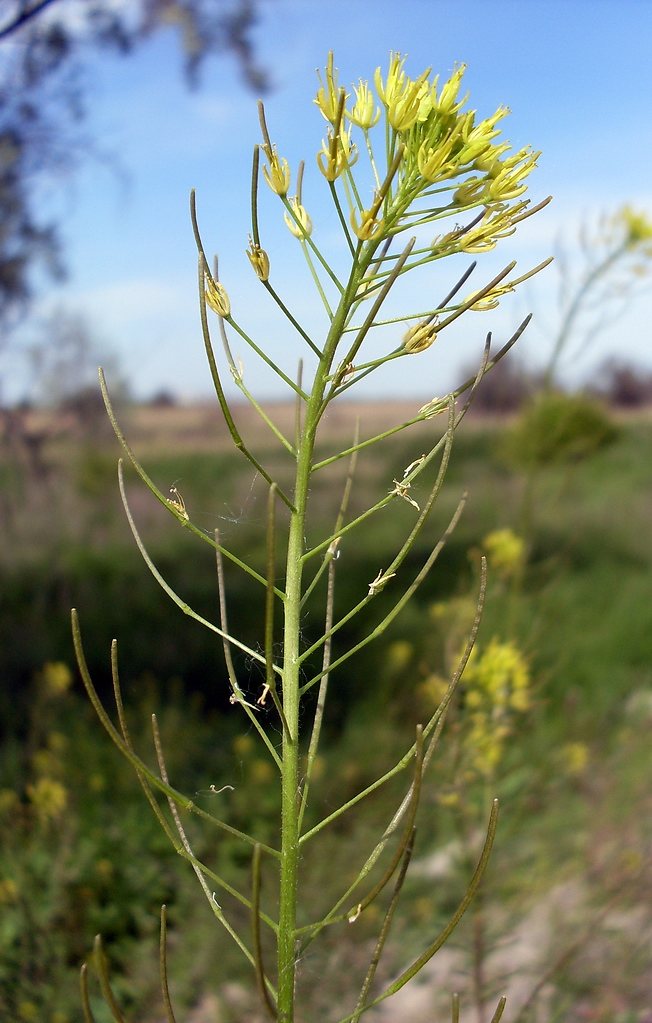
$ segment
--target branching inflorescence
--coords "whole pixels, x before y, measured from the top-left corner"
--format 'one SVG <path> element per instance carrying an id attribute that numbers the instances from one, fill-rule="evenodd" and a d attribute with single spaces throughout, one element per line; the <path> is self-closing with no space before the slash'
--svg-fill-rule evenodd
<path id="1" fill-rule="evenodd" d="M 180 608 L 222 639 L 232 703 L 246 714 L 277 769 L 281 794 L 280 844 L 265 845 L 196 806 L 169 782 L 156 719 L 153 724 L 158 772 L 149 768 L 133 749 L 122 706 L 115 642 L 111 656 L 119 728 L 115 727 L 98 698 L 85 663 L 77 615 L 73 612 L 74 640 L 83 681 L 104 727 L 135 769 L 148 801 L 178 853 L 192 864 L 213 913 L 251 962 L 264 1008 L 271 1018 L 290 1023 L 296 1018 L 295 983 L 302 951 L 328 926 L 344 919 L 354 922 L 394 879 L 394 888 L 357 1002 L 341 1023 L 354 1020 L 405 985 L 435 953 L 459 921 L 483 875 L 495 832 L 497 807 L 493 806 L 485 845 L 466 895 L 447 926 L 390 985 L 373 994 L 373 982 L 412 853 L 422 779 L 438 742 L 453 693 L 473 648 L 484 599 L 484 574 L 474 626 L 442 702 L 429 721 L 417 728 L 414 744 L 388 772 L 309 828 L 304 823 L 330 676 L 336 668 L 386 629 L 426 577 L 462 512 L 464 498 L 419 572 L 395 597 L 390 608 L 367 635 L 332 660 L 332 638 L 385 588 L 397 588 L 399 569 L 412 548 L 440 493 L 456 430 L 483 375 L 508 351 L 528 324 L 529 316 L 493 358 L 488 335 L 478 374 L 453 393 L 432 399 L 410 418 L 375 435 L 318 459 L 314 453 L 321 421 L 330 404 L 364 378 L 396 359 L 419 357 L 466 310 L 489 309 L 549 262 L 514 277 L 514 262 L 474 292 L 461 297 L 475 262 L 428 308 L 396 317 L 383 314 L 386 301 L 410 271 L 454 254 L 477 255 L 489 251 L 550 200 L 531 206 L 524 194 L 538 155 L 528 147 L 513 154 L 498 125 L 509 111 L 501 106 L 491 117 L 479 121 L 459 95 L 464 71 L 461 65 L 443 85 L 426 70 L 416 79 L 408 78 L 401 55 L 392 53 L 387 75 L 375 72 L 376 93 L 362 80 L 350 96 L 339 84 L 331 53 L 315 102 L 329 125 L 316 162 L 329 190 L 343 239 L 346 272 L 333 268 L 321 249 L 303 193 L 303 163 L 298 169 L 291 197 L 292 171 L 271 140 L 261 103 L 262 143 L 254 149 L 248 258 L 259 281 L 296 332 L 298 344 L 315 363 L 311 381 L 290 378 L 249 334 L 203 248 L 192 195 L 191 216 L 197 245 L 201 328 L 216 395 L 233 442 L 268 485 L 266 572 L 261 574 L 226 548 L 217 532 L 210 537 L 193 523 L 177 491 L 168 496 L 158 490 L 129 447 L 116 420 L 102 375 L 101 384 L 109 416 L 125 453 L 145 484 L 183 527 L 214 547 L 218 569 L 219 624 L 200 617 L 162 578 L 146 550 L 130 510 L 120 464 L 120 489 L 131 530 L 151 573 Z M 325 916 L 299 927 L 297 913 L 302 848 L 347 811 L 405 769 L 413 774 L 406 795 L 353 881 Z M 366 585 L 357 604 L 336 621 L 334 607 L 337 555 L 357 528 L 379 510 L 398 501 L 414 507 L 415 521 L 403 545 Z M 297 239 L 327 318 L 323 336 L 310 336 L 274 288 L 273 261 L 262 244 L 258 216 L 258 191 L 261 176 L 278 199 L 285 224 Z M 445 425 L 380 500 L 347 520 L 348 500 L 358 455 L 389 436 L 439 417 Z M 238 430 L 225 394 L 209 326 L 209 310 L 216 314 L 225 360 L 238 388 L 263 419 L 293 463 L 293 486 L 285 489 L 251 451 Z M 241 893 L 195 857 L 177 808 L 182 807 L 251 847 L 252 881 L 250 895 Z M 284 382 L 297 405 L 295 436 L 286 438 L 249 391 L 230 347 L 235 335 Z M 266 611 L 256 651 L 229 634 L 223 569 L 226 557 L 264 589 Z M 309 548 L 306 542 L 311 479 L 341 458 L 349 458 L 349 473 L 334 530 Z M 237 647 L 261 665 L 264 682 L 255 704 L 248 701 L 238 681 L 230 648 Z M 302 645 L 301 616 L 305 602 L 321 583 L 325 591 L 323 635 L 309 646 Z M 400 322 L 409 324 L 399 343 L 372 359 L 365 351 L 371 330 Z M 261 859 L 268 858 L 278 869 L 278 915 L 261 912 Z M 251 936 L 238 933 L 217 901 L 221 889 L 250 910 Z M 94 957 L 103 993 L 115 1020 L 123 1019 L 110 988 L 100 939 Z M 438 465 L 434 483 L 421 508 L 412 487 L 432 462 Z M 174 1021 L 167 985 L 164 910 L 161 925 L 161 971 L 163 998 L 168 1020 Z M 277 508 L 284 505 L 285 570 L 277 566 Z M 309 734 L 300 731 L 303 696 L 316 686 Z M 271 932 L 276 948 L 276 966 L 263 961 L 262 924 Z M 282 640 L 274 631 L 275 611 L 281 605 L 283 620 Z M 83 968 L 83 1002 L 87 1023 L 92 1018 Z M 459 408 L 457 398 L 470 387 L 472 396 Z M 424 241 L 429 224 L 440 233 Z M 170 817 L 158 803 L 166 796 Z M 275 717 L 276 732 L 264 726 Z"/>

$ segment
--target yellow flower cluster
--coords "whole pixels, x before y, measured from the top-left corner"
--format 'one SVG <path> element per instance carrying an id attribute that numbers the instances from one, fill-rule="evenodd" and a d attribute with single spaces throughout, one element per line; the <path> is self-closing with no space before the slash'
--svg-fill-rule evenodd
<path id="1" fill-rule="evenodd" d="M 470 728 L 465 739 L 465 745 L 474 769 L 487 778 L 491 775 L 502 758 L 505 741 L 512 728 L 514 715 L 528 710 L 530 706 L 530 677 L 528 668 L 523 656 L 513 642 L 504 643 L 494 637 L 483 653 L 471 658 L 463 677 L 466 689 L 465 704 L 470 720 Z"/>
<path id="2" fill-rule="evenodd" d="M 393 196 L 383 196 L 385 210 L 394 216 L 377 217 L 378 207 L 360 211 L 351 223 L 359 240 L 368 241 L 412 226 L 411 218 L 417 216 L 419 224 L 481 205 L 486 209 L 479 225 L 436 238 L 433 247 L 476 253 L 492 250 L 498 239 L 512 233 L 516 219 L 523 216 L 526 203 L 509 204 L 527 191 L 526 179 L 535 166 L 539 154 L 526 147 L 510 155 L 510 143 L 495 141 L 500 134 L 499 123 L 510 111 L 501 105 L 492 116 L 476 122 L 476 111 L 463 109 L 467 97 L 459 94 L 466 65 L 458 66 L 440 88 L 438 75 L 431 79 L 430 67 L 413 80 L 405 73 L 405 56 L 392 52 L 386 77 L 378 67 L 373 79 L 379 107 L 367 82 L 362 81 L 354 88 L 355 103 L 349 110 L 344 106 L 349 95 L 339 86 L 331 52 L 314 101 L 330 126 L 317 161 L 323 174 L 332 182 L 354 164 L 357 154 L 343 120 L 365 131 L 370 152 L 369 132 L 378 122 L 384 108 L 390 145 L 388 163 L 399 152 L 401 159 L 390 176 L 395 176 Z M 417 198 L 437 194 L 437 201 L 445 204 L 426 211 L 409 210 Z M 448 200 L 441 198 L 446 189 L 453 193 Z M 377 175 L 378 195 L 383 191 Z"/>

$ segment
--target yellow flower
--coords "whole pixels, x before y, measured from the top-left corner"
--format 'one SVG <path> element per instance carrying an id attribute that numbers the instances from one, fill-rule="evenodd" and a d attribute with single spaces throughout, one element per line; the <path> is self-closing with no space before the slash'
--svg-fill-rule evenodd
<path id="1" fill-rule="evenodd" d="M 360 240 L 365 241 L 377 238 L 382 235 L 384 228 L 384 223 L 383 219 L 377 219 L 373 214 L 371 210 L 363 210 L 360 219 L 360 225 L 357 221 L 357 211 L 354 210 L 351 214 L 350 221 L 354 232 Z"/>
<path id="2" fill-rule="evenodd" d="M 207 285 L 205 293 L 206 301 L 210 308 L 220 316 L 227 317 L 230 315 L 230 303 L 228 295 L 225 289 L 221 283 L 215 281 L 211 278 L 207 276 L 206 283 Z"/>
<path id="3" fill-rule="evenodd" d="M 419 115 L 424 113 L 423 102 L 430 102 L 428 85 L 426 81 L 431 69 L 429 67 L 415 82 L 408 78 L 405 83 L 400 89 L 396 89 L 388 105 L 388 119 L 391 125 L 396 131 L 405 133 L 417 122 Z"/>
<path id="4" fill-rule="evenodd" d="M 245 251 L 255 272 L 259 279 L 264 282 L 269 279 L 270 265 L 269 258 L 265 250 L 255 244 L 250 235 L 249 240 L 249 248 Z"/>
<path id="5" fill-rule="evenodd" d="M 431 99 L 433 110 L 441 114 L 449 114 L 456 113 L 464 104 L 466 97 L 456 104 L 456 101 L 462 79 L 466 69 L 466 65 L 463 62 L 460 66 L 455 68 L 452 75 L 444 85 L 438 99 L 435 84 L 432 88 Z"/>
<path id="6" fill-rule="evenodd" d="M 488 187 L 486 180 L 482 178 L 474 177 L 470 177 L 458 187 L 453 194 L 452 201 L 455 205 L 461 206 L 465 206 L 473 204 L 481 200 L 487 191 Z"/>
<path id="7" fill-rule="evenodd" d="M 356 102 L 350 111 L 346 111 L 348 117 L 350 121 L 364 130 L 368 130 L 376 125 L 380 118 L 380 108 L 376 107 L 374 113 L 374 98 L 367 82 L 364 82 L 360 79 L 358 88 L 354 87 L 354 91 L 356 96 Z"/>
<path id="8" fill-rule="evenodd" d="M 329 182 L 336 180 L 346 168 L 354 165 L 358 157 L 356 145 L 350 141 L 350 133 L 341 128 L 336 137 L 329 128 L 327 139 L 322 142 L 322 149 L 317 156 L 317 160 L 320 170 Z"/>
<path id="9" fill-rule="evenodd" d="M 514 291 L 514 287 L 509 284 L 504 284 L 496 287 L 487 293 L 470 307 L 470 311 L 487 311 L 498 307 L 500 298 L 504 297 L 505 295 Z M 474 291 L 468 295 L 464 301 L 468 302 L 480 291 Z"/>
<path id="10" fill-rule="evenodd" d="M 310 217 L 304 207 L 300 203 L 296 196 L 288 200 L 296 218 L 295 220 L 288 212 L 284 212 L 284 219 L 289 229 L 296 238 L 303 239 L 310 235 L 312 231 L 312 222 Z"/>
<path id="11" fill-rule="evenodd" d="M 382 102 L 388 107 L 394 100 L 402 92 L 406 75 L 402 70 L 406 59 L 399 53 L 390 52 L 390 65 L 386 81 L 387 82 L 383 83 L 380 66 L 376 69 L 374 80 L 377 92 Z"/>
<path id="12" fill-rule="evenodd" d="M 271 147 L 266 144 L 262 146 L 270 167 L 263 166 L 263 175 L 269 186 L 274 192 L 280 196 L 285 196 L 289 190 L 291 178 L 291 172 L 286 158 L 279 158 L 275 144 Z"/>
<path id="13" fill-rule="evenodd" d="M 321 86 L 314 101 L 319 108 L 326 120 L 335 126 L 337 125 L 340 101 L 340 90 L 338 86 L 338 71 L 333 66 L 334 55 L 331 50 L 328 55 L 325 73 L 325 84 L 319 71 L 317 71 Z"/>
<path id="14" fill-rule="evenodd" d="M 433 148 L 425 141 L 420 147 L 417 154 L 417 164 L 419 172 L 428 182 L 433 183 L 439 179 L 448 176 L 453 169 L 453 165 L 447 162 L 451 154 L 454 142 L 454 138 L 450 138 Z"/>

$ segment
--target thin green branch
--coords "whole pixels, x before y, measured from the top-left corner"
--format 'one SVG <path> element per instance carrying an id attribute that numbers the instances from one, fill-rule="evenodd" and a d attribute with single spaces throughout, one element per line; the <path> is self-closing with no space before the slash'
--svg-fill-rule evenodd
<path id="1" fill-rule="evenodd" d="M 199 870 L 245 906 L 250 909 L 250 901 L 222 878 L 194 856 L 194 854 L 183 846 L 169 824 L 157 802 L 144 774 L 134 765 L 136 774 L 147 799 L 164 832 L 170 841 L 176 853 L 189 862 L 195 870 Z M 134 749 L 129 733 L 125 716 L 119 679 L 117 656 L 117 641 L 113 639 L 111 649 L 111 665 L 114 693 L 119 722 L 124 741 L 133 753 Z M 267 922 L 272 929 L 276 929 L 276 923 L 268 918 Z"/>
<path id="2" fill-rule="evenodd" d="M 266 1010 L 271 1019 L 275 1021 L 278 1015 L 277 1009 L 270 993 L 273 989 L 265 973 L 262 956 L 262 948 L 260 930 L 261 852 L 261 847 L 258 843 L 254 846 L 252 862 L 252 905 L 251 909 L 252 929 L 252 943 L 255 974 L 259 994 Z"/>
<path id="3" fill-rule="evenodd" d="M 495 836 L 498 808 L 498 801 L 494 800 L 483 850 L 475 872 L 467 891 L 454 915 L 438 937 L 421 956 L 376 998 L 366 1004 L 362 1011 L 366 1011 L 396 993 L 416 975 L 429 961 L 445 942 L 454 930 L 470 904 L 480 883 L 488 862 Z M 356 1014 L 352 1014 L 338 1021 L 340 1023 L 350 1023 Z"/>
<path id="4" fill-rule="evenodd" d="M 380 932 L 365 979 L 363 983 L 353 1016 L 353 1023 L 358 1023 L 361 1014 L 378 966 L 402 889 L 412 855 L 417 828 L 413 828 L 404 852 L 403 859 L 390 902 L 385 914 Z"/>
<path id="5" fill-rule="evenodd" d="M 194 856 L 193 852 L 182 845 L 168 823 L 161 810 L 144 775 L 139 768 L 135 767 L 136 774 L 148 800 L 160 824 L 178 855 L 187 860 L 195 870 L 199 870 L 246 907 L 250 908 L 249 900 L 222 878 Z M 120 688 L 117 664 L 117 641 L 113 640 L 111 652 L 112 672 L 115 698 L 121 730 L 126 744 L 134 752 L 133 746 L 130 739 L 125 717 Z M 267 918 L 266 922 L 274 930 L 277 926 L 271 918 Z"/>
<path id="6" fill-rule="evenodd" d="M 382 634 L 400 612 L 427 575 L 456 526 L 466 501 L 466 494 L 459 503 L 452 519 L 447 529 L 427 559 L 422 568 L 413 581 L 386 616 L 361 640 L 350 648 L 329 666 L 333 670 Z M 321 677 L 321 672 L 301 686 L 301 694 L 307 692 Z M 378 580 L 378 584 L 386 582 L 386 574 Z"/>
<path id="7" fill-rule="evenodd" d="M 220 623 L 225 636 L 223 636 L 223 646 L 227 673 L 232 691 L 230 702 L 241 706 L 258 732 L 279 769 L 282 765 L 281 760 L 274 746 L 257 716 L 257 708 L 248 703 L 237 679 L 230 648 L 230 643 L 226 636 L 228 632 L 226 593 L 223 562 L 219 548 L 216 546 L 216 556 L 218 583 L 218 596 L 220 611 Z M 219 533 L 216 528 L 215 533 L 217 545 Z"/>
<path id="8" fill-rule="evenodd" d="M 428 738 L 434 728 L 435 733 L 428 747 L 424 760 L 424 771 L 432 757 L 449 706 L 474 647 L 484 608 L 486 589 L 486 560 L 483 556 L 481 560 L 481 582 L 475 618 L 463 653 L 457 668 L 452 676 L 446 693 L 424 729 L 424 738 Z M 375 791 L 401 771 L 408 765 L 415 754 L 416 746 L 413 744 L 396 765 L 379 778 L 326 817 L 301 837 L 302 843 L 313 837 L 321 830 Z M 394 819 L 399 821 L 408 804 L 404 801 Z M 390 834 L 391 824 L 385 834 Z"/>
<path id="9" fill-rule="evenodd" d="M 218 317 L 220 333 L 223 346 L 232 376 L 236 385 L 262 420 L 292 456 L 296 458 L 296 452 L 293 446 L 285 437 L 282 432 L 274 423 L 245 385 L 242 367 L 237 367 L 231 351 L 227 336 L 223 317 Z M 217 281 L 217 273 L 214 277 Z M 296 398 L 299 400 L 299 393 Z"/>
<path id="10" fill-rule="evenodd" d="M 483 376 L 487 373 L 507 354 L 523 333 L 529 324 L 532 318 L 532 314 L 528 314 L 508 341 L 490 361 L 485 365 Z M 470 387 L 474 386 L 477 379 L 477 376 L 468 378 L 453 392 L 453 396 L 457 397 L 462 394 Z"/>
<path id="11" fill-rule="evenodd" d="M 115 416 L 108 392 L 103 370 L 100 366 L 99 371 L 100 387 L 107 412 L 116 436 L 137 473 L 151 492 L 159 501 L 182 525 L 211 546 L 215 547 L 214 540 L 196 526 L 170 501 L 163 494 L 155 485 L 138 461 L 124 436 Z M 266 579 L 227 549 L 221 546 L 221 553 L 262 585 L 266 585 Z M 284 597 L 280 590 L 277 595 Z"/>
<path id="12" fill-rule="evenodd" d="M 449 425 L 444 437 L 445 441 L 444 451 L 436 479 L 426 502 L 408 536 L 387 569 L 383 573 L 383 578 L 390 578 L 394 576 L 414 544 L 441 490 L 448 466 L 456 423 L 454 411 L 454 401 L 449 402 Z M 346 624 L 366 606 L 376 595 L 377 590 L 370 584 L 368 594 L 329 630 L 324 633 L 312 646 L 301 654 L 301 663 L 305 660 L 336 632 Z M 406 496 L 410 486 L 418 472 L 422 471 L 434 455 L 439 446 L 439 443 L 427 456 L 423 456 L 411 472 L 406 474 L 402 481 L 396 483 L 397 489 Z"/>
<path id="13" fill-rule="evenodd" d="M 149 784 L 171 798 L 179 805 L 211 823 L 227 833 L 252 845 L 255 844 L 255 839 L 222 821 L 203 810 L 184 795 L 162 781 L 133 751 L 116 730 L 104 708 L 93 685 L 88 669 L 82 644 L 77 611 L 73 608 L 71 613 L 73 640 L 77 662 L 85 689 L 94 708 L 102 724 L 114 743 L 132 765 L 142 772 Z M 264 850 L 276 858 L 280 858 L 280 852 L 265 844 Z"/>
<path id="14" fill-rule="evenodd" d="M 222 629 L 205 619 L 196 612 L 176 594 L 159 572 L 149 555 L 141 539 L 131 512 L 127 499 L 122 468 L 122 459 L 118 463 L 118 474 L 120 493 L 127 518 L 138 548 L 148 568 L 161 587 L 173 601 L 184 613 L 242 650 L 260 663 L 265 664 L 265 657 L 235 638 L 224 633 Z M 276 665 L 275 670 L 281 675 L 282 669 Z"/>
<path id="15" fill-rule="evenodd" d="M 127 1023 L 122 1015 L 114 995 L 109 981 L 108 970 L 103 948 L 101 935 L 97 934 L 95 938 L 94 943 L 94 951 L 93 955 L 96 972 L 98 976 L 103 997 L 115 1022 L 116 1023 Z"/>
<path id="16" fill-rule="evenodd" d="M 84 1023 L 96 1023 L 91 1009 L 88 991 L 87 964 L 85 963 L 81 965 L 80 974 L 80 985 L 82 1008 L 84 1016 Z"/>
<path id="17" fill-rule="evenodd" d="M 423 768 L 423 726 L 419 724 L 416 728 L 414 775 L 409 795 L 409 807 L 403 834 L 393 856 L 384 873 L 371 890 L 358 904 L 349 911 L 347 915 L 350 920 L 356 917 L 374 901 L 389 882 L 400 862 L 406 849 L 412 834 L 420 797 Z"/>
<path id="18" fill-rule="evenodd" d="M 311 251 L 326 272 L 328 276 L 337 289 L 340 295 L 344 294 L 345 289 L 332 269 L 314 242 L 312 238 L 305 230 L 295 211 L 286 196 L 280 196 L 287 213 L 301 229 L 303 233 L 301 239 Z M 316 276 L 316 271 L 310 259 L 308 261 L 314 276 Z"/>
<path id="19" fill-rule="evenodd" d="M 167 933 L 166 904 L 161 905 L 160 926 L 159 963 L 162 996 L 167 1019 L 167 1023 L 177 1023 L 173 1010 L 170 997 L 168 982 L 167 959 Z"/>
<path id="20" fill-rule="evenodd" d="M 269 368 L 273 370 L 280 379 L 295 393 L 299 393 L 304 400 L 308 400 L 308 396 L 304 391 L 299 391 L 294 381 L 279 367 L 266 354 L 235 320 L 231 315 L 224 317 L 229 324 L 242 338 L 246 343 L 261 359 Z"/>
<path id="21" fill-rule="evenodd" d="M 312 468 L 313 473 L 337 461 L 342 458 L 352 454 L 381 441 L 403 430 L 420 422 L 424 422 L 428 417 L 422 414 L 418 414 L 417 416 L 368 439 L 358 443 L 334 455 L 315 464 Z M 444 404 L 442 411 L 447 407 Z M 308 556 L 312 554 L 311 550 L 308 554 Z M 443 443 L 443 439 L 439 443 Z"/>
<path id="22" fill-rule="evenodd" d="M 303 785 L 298 821 L 298 834 L 301 834 L 304 816 L 307 805 L 309 788 L 321 733 L 329 680 L 329 668 L 331 656 L 331 641 L 329 637 L 324 644 L 322 667 L 324 671 L 320 684 L 308 751 L 305 778 Z M 335 560 L 337 552 L 337 542 L 334 542 L 333 549 L 328 552 L 323 560 L 321 568 L 313 580 L 313 584 L 323 568 L 328 562 L 328 579 L 325 624 L 325 634 L 332 628 L 334 614 Z M 336 524 L 336 528 L 341 525 L 347 508 L 357 461 L 357 454 L 352 455 Z M 355 438 L 359 433 L 359 417 L 356 421 Z"/>
<path id="23" fill-rule="evenodd" d="M 353 244 L 347 222 L 343 212 L 341 206 L 334 181 L 329 181 L 329 186 L 331 194 L 342 229 L 352 257 L 355 258 L 355 248 Z"/>
<path id="24" fill-rule="evenodd" d="M 420 793 L 421 781 L 425 765 L 423 754 L 424 728 L 419 724 L 416 733 L 416 740 L 411 751 L 410 759 L 414 759 L 414 776 L 410 787 L 399 808 L 353 881 L 324 918 L 316 923 L 301 928 L 296 934 L 308 933 L 301 947 L 302 951 L 318 936 L 325 927 L 344 920 L 354 923 L 363 910 L 372 903 L 391 879 L 409 842 L 413 829 Z M 391 861 L 380 879 L 367 895 L 353 907 L 343 914 L 339 912 L 343 904 L 348 901 L 354 891 L 370 873 L 396 830 L 407 809 L 408 817 L 402 835 Z"/>
<path id="25" fill-rule="evenodd" d="M 330 322 L 333 322 L 333 312 L 316 269 L 312 260 L 306 242 L 307 236 L 300 238 L 301 248 L 314 284 Z"/>
<path id="26" fill-rule="evenodd" d="M 275 555 L 276 534 L 275 519 L 275 504 L 276 488 L 273 484 L 269 489 L 267 512 L 267 582 L 264 631 L 266 680 L 263 692 L 257 702 L 262 706 L 265 702 L 267 694 L 271 694 L 274 705 L 281 719 L 286 737 L 290 736 L 287 720 L 277 691 L 274 673 L 278 671 L 283 679 L 283 670 L 276 667 L 273 659 L 274 637 L 274 604 L 275 598 L 274 585 L 276 568 Z"/>
<path id="27" fill-rule="evenodd" d="M 227 919 L 221 907 L 209 889 L 202 872 L 199 867 L 193 864 L 193 868 L 204 893 L 215 916 L 233 939 L 245 956 L 250 959 L 254 958 Z M 162 781 L 169 786 L 169 782 L 156 715 L 152 713 L 152 728 L 157 760 Z M 178 833 L 184 848 L 190 857 L 194 855 L 181 821 L 177 807 L 174 801 L 168 795 L 168 801 Z M 247 901 L 241 898 L 242 903 Z"/>
<path id="28" fill-rule="evenodd" d="M 263 281 L 265 288 L 289 321 L 316 355 L 321 359 L 322 353 L 312 340 L 305 330 L 301 326 L 282 300 L 269 281 Z"/>
<path id="29" fill-rule="evenodd" d="M 396 264 L 373 304 L 352 345 L 342 362 L 341 377 L 346 371 L 347 367 L 352 364 L 354 359 L 389 292 L 414 246 L 416 239 L 412 238 L 402 252 Z M 324 406 L 330 401 L 341 382 L 337 373 L 332 381 L 329 393 L 324 400 Z"/>
<path id="30" fill-rule="evenodd" d="M 208 273 L 204 255 L 200 251 L 199 258 L 199 294 L 200 316 L 203 339 L 213 383 L 225 421 L 235 447 L 240 451 L 270 484 L 274 482 L 267 472 L 246 446 L 236 426 L 223 390 L 213 349 L 207 315 L 205 291 L 205 278 Z M 294 506 L 279 488 L 279 495 L 292 511 Z M 242 332 L 230 317 L 228 321 L 241 335 Z"/>

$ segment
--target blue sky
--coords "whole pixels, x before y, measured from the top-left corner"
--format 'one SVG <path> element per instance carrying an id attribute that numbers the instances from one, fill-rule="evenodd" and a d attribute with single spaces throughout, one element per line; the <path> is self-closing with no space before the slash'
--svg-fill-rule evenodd
<path id="1" fill-rule="evenodd" d="M 523 271 L 552 252 L 560 233 L 571 243 L 580 225 L 627 202 L 652 214 L 652 5 L 644 0 L 362 0 L 263 0 L 256 38 L 260 61 L 268 67 L 275 85 L 265 104 L 272 137 L 293 166 L 306 157 L 305 203 L 315 215 L 316 230 L 330 231 L 320 196 L 326 186 L 314 163 L 326 125 L 312 101 L 317 83 L 315 72 L 333 48 L 343 85 L 370 78 L 378 65 L 386 68 L 390 49 L 408 53 L 407 71 L 415 76 L 428 66 L 447 77 L 457 61 L 468 64 L 464 87 L 470 91 L 469 105 L 485 117 L 503 103 L 513 110 L 502 129 L 517 149 L 528 142 L 544 152 L 529 184 L 533 201 L 553 193 L 555 203 L 490 255 L 477 273 L 490 274 L 514 257 Z M 61 214 L 69 276 L 65 287 L 46 287 L 37 308 L 39 316 L 56 305 L 84 312 L 104 346 L 115 351 L 136 394 L 143 397 L 165 387 L 188 399 L 211 392 L 197 323 L 196 258 L 188 216 L 188 192 L 195 186 L 206 247 L 220 254 L 221 273 L 234 305 L 247 312 L 243 320 L 292 372 L 300 353 L 295 340 L 272 315 L 246 258 L 251 150 L 260 139 L 255 98 L 243 85 L 232 57 L 210 60 L 197 91 L 185 88 L 177 40 L 170 33 L 160 34 L 130 58 L 99 56 L 90 64 L 87 129 L 106 153 L 115 155 L 126 174 L 124 181 L 98 159 L 90 158 L 67 184 L 43 197 L 43 209 Z M 405 358 L 363 392 L 368 396 L 441 395 L 457 381 L 460 366 L 479 359 L 486 330 L 492 329 L 500 342 L 531 307 L 537 320 L 522 343 L 523 355 L 532 363 L 543 361 L 555 317 L 555 270 L 493 312 L 465 316 L 457 329 L 415 362 Z M 652 364 L 650 329 L 652 301 L 648 293 L 566 368 L 567 380 L 580 380 L 608 353 Z M 284 294 L 308 323 L 319 323 L 296 243 L 283 224 L 272 195 L 261 193 L 266 242 Z M 275 382 L 247 356 L 247 384 L 270 397 L 281 397 Z M 442 291 L 450 279 L 441 267 L 419 286 Z"/>

